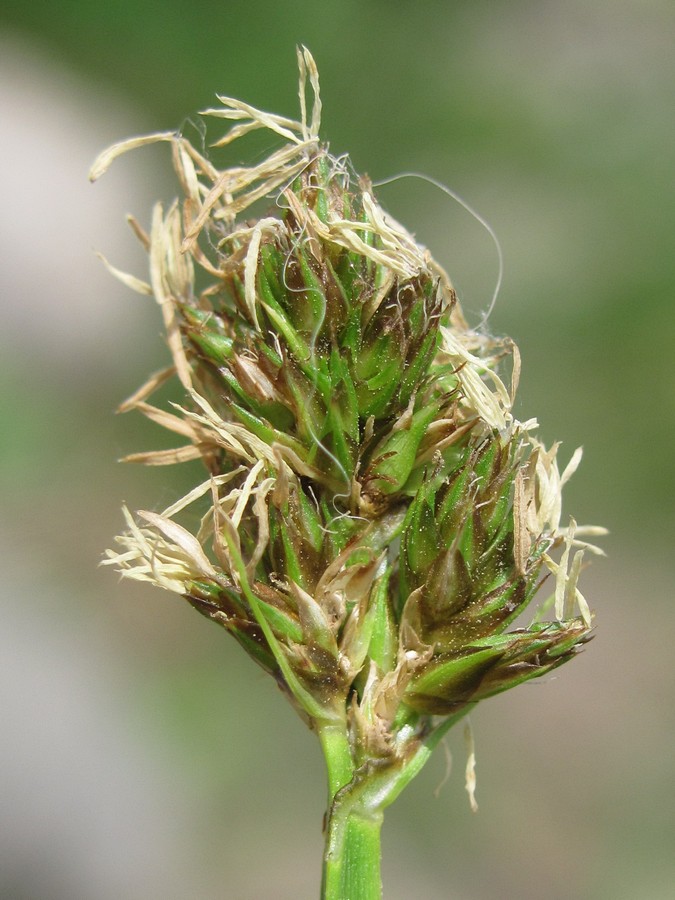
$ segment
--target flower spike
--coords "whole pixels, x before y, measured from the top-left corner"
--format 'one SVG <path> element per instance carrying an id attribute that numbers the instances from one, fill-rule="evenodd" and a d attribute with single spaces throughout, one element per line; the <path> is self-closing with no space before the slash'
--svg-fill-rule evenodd
<path id="1" fill-rule="evenodd" d="M 130 222 L 149 255 L 149 280 L 126 274 L 103 260 L 113 275 L 141 294 L 153 294 L 162 314 L 173 365 L 155 375 L 119 409 L 138 411 L 182 440 L 175 449 L 137 453 L 126 460 L 161 466 L 200 458 L 207 476 L 161 513 L 124 511 L 126 528 L 105 560 L 125 577 L 146 581 L 183 596 L 195 609 L 227 630 L 269 674 L 320 739 L 326 757 L 330 788 L 323 894 L 326 899 L 377 897 L 379 830 L 383 811 L 419 770 L 445 732 L 482 700 L 551 671 L 574 657 L 591 636 L 592 612 L 578 586 L 584 552 L 601 552 L 578 536 L 602 534 L 603 529 L 562 525 L 562 489 L 581 461 L 580 448 L 560 474 L 555 443 L 549 450 L 535 437 L 536 421 L 517 422 L 512 411 L 521 362 L 514 344 L 469 328 L 448 277 L 426 248 L 379 206 L 369 180 L 352 176 L 345 157 L 334 158 L 319 137 L 322 109 L 317 68 L 308 49 L 298 48 L 300 114 L 297 120 L 272 114 L 225 95 L 201 114 L 228 127 L 210 146 L 221 148 L 263 129 L 278 143 L 268 156 L 252 164 L 221 169 L 179 133 L 164 132 L 117 143 L 100 155 L 90 173 L 94 181 L 122 152 L 168 141 L 183 198 L 166 208 L 156 204 L 149 233 Z M 554 619 L 546 622 L 544 602 L 529 628 L 518 624 L 523 611 L 538 604 L 539 588 L 552 575 Z M 153 393 L 175 375 L 184 400 L 165 409 L 150 402 Z M 467 792 L 475 807 L 474 739 L 468 730 Z M 268 199 L 268 213 L 255 218 L 253 204 Z M 511 356 L 511 382 L 501 371 Z"/>

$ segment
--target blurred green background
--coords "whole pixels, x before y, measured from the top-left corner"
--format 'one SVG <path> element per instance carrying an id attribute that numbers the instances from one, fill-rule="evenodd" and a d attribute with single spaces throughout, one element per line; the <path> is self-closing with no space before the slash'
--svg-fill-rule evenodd
<path id="1" fill-rule="evenodd" d="M 524 358 L 518 417 L 538 417 L 545 440 L 563 439 L 562 461 L 583 443 L 584 463 L 567 490 L 566 507 L 580 522 L 608 525 L 607 554 L 586 573 L 585 591 L 597 616 L 597 638 L 579 660 L 547 680 L 485 703 L 475 714 L 479 813 L 471 814 L 463 787 L 464 751 L 460 733 L 449 738 L 455 770 L 436 798 L 447 764 L 442 752 L 388 813 L 384 834 L 385 898 L 663 900 L 673 896 L 674 717 L 672 556 L 675 232 L 675 7 L 670 0 L 396 2 L 392 0 L 197 2 L 3 0 L 0 11 L 1 461 L 2 652 L 0 658 L 0 896 L 9 900 L 301 900 L 318 896 L 324 787 L 320 749 L 273 687 L 230 639 L 168 594 L 118 582 L 97 560 L 121 525 L 120 502 L 155 508 L 169 504 L 194 473 L 116 466 L 123 453 L 159 446 L 164 439 L 152 426 L 111 412 L 166 357 L 157 310 L 107 276 L 93 250 L 143 277 L 145 262 L 122 219 L 129 210 L 147 224 L 152 200 L 174 196 L 167 148 L 150 148 L 118 162 L 95 188 L 86 183 L 87 168 L 100 148 L 124 136 L 178 126 L 220 91 L 283 114 L 297 115 L 295 44 L 307 43 L 321 68 L 325 138 L 375 180 L 414 168 L 446 183 L 482 213 L 499 235 L 506 263 L 505 282 L 488 327 L 516 338 Z M 489 305 L 498 263 L 487 234 L 460 207 L 429 185 L 408 179 L 380 189 L 379 198 L 445 265 L 474 324 Z"/>

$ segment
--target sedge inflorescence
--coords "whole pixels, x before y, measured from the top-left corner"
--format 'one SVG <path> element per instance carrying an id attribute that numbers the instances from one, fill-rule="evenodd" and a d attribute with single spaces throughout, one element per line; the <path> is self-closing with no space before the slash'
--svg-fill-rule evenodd
<path id="1" fill-rule="evenodd" d="M 268 114 L 227 96 L 203 115 L 229 125 L 217 148 L 263 128 L 278 138 L 282 146 L 258 164 L 220 169 L 182 134 L 167 132 L 122 142 L 102 154 L 91 172 L 94 179 L 122 152 L 157 141 L 169 142 L 183 199 L 154 209 L 150 233 L 132 223 L 149 256 L 149 282 L 108 267 L 131 288 L 155 298 L 162 312 L 173 363 L 124 403 L 179 436 L 179 447 L 128 457 L 153 466 L 201 459 L 206 471 L 202 481 L 163 512 L 125 512 L 126 528 L 105 560 L 126 577 L 146 581 L 181 595 L 199 612 L 224 627 L 277 682 L 304 718 L 317 730 L 329 723 L 347 730 L 355 767 L 372 760 L 395 764 L 437 728 L 487 697 L 548 672 L 572 658 L 592 630 L 591 612 L 577 584 L 584 551 L 595 551 L 573 520 L 561 527 L 561 489 L 580 461 L 578 450 L 561 474 L 554 447 L 548 450 L 535 437 L 536 421 L 518 422 L 511 413 L 520 367 L 515 345 L 469 328 L 448 277 L 426 249 L 380 208 L 368 179 L 353 176 L 347 157 L 335 158 L 319 138 L 321 108 L 317 70 L 308 50 L 299 50 L 301 119 Z M 516 623 L 547 577 L 552 586 L 551 620 L 537 614 L 527 628 Z M 184 401 L 167 408 L 151 404 L 151 394 L 175 376 L 182 386 Z M 254 203 L 272 197 L 263 216 L 251 216 Z M 189 530 L 185 513 L 199 509 L 198 526 Z"/>

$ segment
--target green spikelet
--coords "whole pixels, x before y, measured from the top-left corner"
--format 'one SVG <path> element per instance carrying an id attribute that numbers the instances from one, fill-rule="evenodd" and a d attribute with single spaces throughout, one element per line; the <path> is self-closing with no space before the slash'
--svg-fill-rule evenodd
<path id="1" fill-rule="evenodd" d="M 126 576 L 154 583 L 184 596 L 199 612 L 221 625 L 267 670 L 321 739 L 327 758 L 331 788 L 329 835 L 333 848 L 350 846 L 349 816 L 379 814 L 414 774 L 446 728 L 480 700 L 550 671 L 570 659 L 589 637 L 592 616 L 576 584 L 585 545 L 575 524 L 560 528 L 560 491 L 581 458 L 579 451 L 561 476 L 554 449 L 546 450 L 531 434 L 536 423 L 519 424 L 510 413 L 519 366 L 513 345 L 469 330 L 447 277 L 425 249 L 380 209 L 368 180 L 354 177 L 345 158 L 333 158 L 318 137 L 321 110 L 316 69 L 306 49 L 299 52 L 301 119 L 296 123 L 227 98 L 204 115 L 236 122 L 214 146 L 221 147 L 251 131 L 265 127 L 283 141 L 280 149 L 255 166 L 219 169 L 182 135 L 165 133 L 121 143 L 103 154 L 91 172 L 97 178 L 116 155 L 145 143 L 168 140 L 184 197 L 165 211 L 157 205 L 148 244 L 150 284 L 112 270 L 128 284 L 155 297 L 162 310 L 175 371 L 184 389 L 184 404 L 166 411 L 147 402 L 164 377 L 155 377 L 122 408 L 138 410 L 185 439 L 178 449 L 133 456 L 149 465 L 203 459 L 206 480 L 162 513 L 126 513 L 127 528 L 106 560 Z M 550 572 L 554 577 L 554 620 L 514 626 Z M 339 896 L 332 864 L 342 856 L 333 849 L 326 856 L 324 896 Z M 180 523 L 189 507 L 201 508 L 201 525 L 192 531 Z M 250 218 L 250 207 L 263 197 L 275 199 L 266 215 Z M 511 392 L 496 370 L 513 357 Z M 313 94 L 312 113 L 307 115 L 307 86 Z"/>

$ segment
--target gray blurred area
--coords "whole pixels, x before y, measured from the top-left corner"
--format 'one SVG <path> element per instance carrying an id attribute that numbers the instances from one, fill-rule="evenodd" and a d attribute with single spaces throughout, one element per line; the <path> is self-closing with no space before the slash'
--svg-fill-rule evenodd
<path id="1" fill-rule="evenodd" d="M 174 196 L 167 148 L 149 148 L 118 161 L 95 187 L 87 183 L 87 169 L 102 146 L 131 134 L 176 127 L 220 91 L 286 114 L 296 114 L 294 45 L 307 43 L 323 77 L 324 131 L 334 153 L 350 151 L 356 167 L 376 180 L 414 168 L 449 184 L 486 218 L 500 237 L 506 265 L 504 284 L 488 327 L 516 338 L 524 360 L 517 416 L 539 418 L 545 440 L 561 439 L 563 462 L 583 443 L 585 460 L 567 489 L 566 508 L 581 523 L 608 525 L 607 559 L 593 562 L 581 585 L 596 615 L 597 635 L 580 659 L 549 678 L 483 704 L 471 718 L 476 739 L 479 813 L 472 815 L 463 786 L 464 750 L 461 733 L 449 736 L 450 779 L 442 750 L 387 814 L 383 835 L 385 899 L 665 900 L 673 895 L 674 720 L 673 487 L 675 224 L 675 7 L 669 2 L 384 2 L 213 3 L 79 2 L 22 4 L 8 0 L 0 10 L 0 564 L 0 899 L 5 900 L 303 900 L 318 896 L 324 787 L 320 748 L 275 689 L 229 638 L 169 594 L 120 583 L 97 563 L 121 524 L 120 503 L 160 509 L 190 484 L 196 470 L 141 470 L 115 464 L 124 453 L 160 446 L 165 437 L 147 423 L 113 414 L 118 403 L 167 360 L 156 309 L 107 275 L 94 251 L 143 278 L 146 262 L 123 218 L 130 211 L 147 224 L 153 201 Z M 496 254 L 483 228 L 429 184 L 406 179 L 378 190 L 382 203 L 426 243 L 451 274 L 472 323 L 488 308 L 496 274 Z"/>

